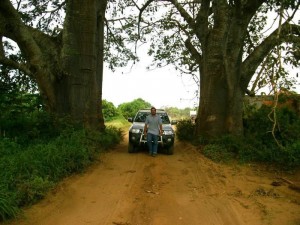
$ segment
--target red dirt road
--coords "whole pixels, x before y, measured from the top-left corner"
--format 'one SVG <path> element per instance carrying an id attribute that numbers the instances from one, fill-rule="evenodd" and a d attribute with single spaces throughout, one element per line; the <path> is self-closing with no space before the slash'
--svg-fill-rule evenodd
<path id="1" fill-rule="evenodd" d="M 41 202 L 26 210 L 23 217 L 9 224 L 14 225 L 300 225 L 300 193 L 288 187 L 288 183 L 283 181 L 280 177 L 295 182 L 300 182 L 300 174 L 287 176 L 273 171 L 269 172 L 263 171 L 261 167 L 249 165 L 225 165 L 217 164 L 204 157 L 192 146 L 176 141 L 174 155 L 164 155 L 160 154 L 155 158 L 148 156 L 145 151 L 134 154 L 127 153 L 127 143 L 123 142 L 114 149 L 102 156 L 99 161 L 83 174 L 73 176 L 63 181 L 56 190 L 51 193 Z M 276 180 L 280 186 L 270 185 Z"/>

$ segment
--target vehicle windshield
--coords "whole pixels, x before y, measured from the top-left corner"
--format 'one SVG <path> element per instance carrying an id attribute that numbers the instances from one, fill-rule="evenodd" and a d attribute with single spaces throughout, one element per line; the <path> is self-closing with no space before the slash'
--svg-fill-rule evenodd
<path id="1" fill-rule="evenodd" d="M 151 112 L 139 112 L 136 116 L 134 120 L 134 122 L 145 122 L 146 118 L 150 113 Z M 170 124 L 170 120 L 167 114 L 168 113 L 161 113 L 157 112 L 157 116 L 158 115 L 161 117 L 163 125 L 164 124 Z"/>

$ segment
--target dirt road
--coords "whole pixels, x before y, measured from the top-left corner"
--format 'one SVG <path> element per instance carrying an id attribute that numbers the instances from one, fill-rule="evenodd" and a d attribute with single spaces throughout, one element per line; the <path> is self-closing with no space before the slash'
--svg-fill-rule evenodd
<path id="1" fill-rule="evenodd" d="M 193 147 L 187 144 L 176 142 L 174 155 L 169 156 L 160 154 L 155 158 L 148 156 L 146 152 L 141 152 L 134 154 L 128 154 L 126 141 L 107 153 L 91 168 L 83 174 L 74 176 L 63 181 L 56 190 L 40 203 L 26 210 L 23 218 L 10 224 L 13 225 L 147 225 L 265 225 L 300 225 L 300 193 L 289 188 L 287 183 L 278 178 L 299 182 L 300 177 L 296 175 L 286 176 L 275 171 L 267 172 L 257 166 L 225 165 L 217 164 L 205 158 Z M 271 185 L 274 180 L 278 182 L 276 186 Z"/>

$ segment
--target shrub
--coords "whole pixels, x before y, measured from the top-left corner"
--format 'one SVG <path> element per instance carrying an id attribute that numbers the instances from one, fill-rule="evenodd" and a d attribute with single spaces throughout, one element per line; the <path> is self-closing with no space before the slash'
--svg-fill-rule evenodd
<path id="1" fill-rule="evenodd" d="M 0 222 L 12 218 L 16 217 L 19 212 L 19 210 L 17 206 L 14 202 L 15 201 L 11 198 L 12 197 L 7 195 L 7 191 L 5 191 L 1 186 L 0 189 Z"/>
<path id="2" fill-rule="evenodd" d="M 0 139 L 0 150 L 6 154 L 0 155 L 0 187 L 2 192 L 0 194 L 0 220 L 5 220 L 15 216 L 19 208 L 35 202 L 43 198 L 48 191 L 59 181 L 63 178 L 72 174 L 81 172 L 97 158 L 99 153 L 119 143 L 123 137 L 121 129 L 111 127 L 107 127 L 105 131 L 101 133 L 93 131 L 73 129 L 69 128 L 60 133 L 58 137 L 45 141 L 22 146 L 11 139 Z"/>
<path id="3" fill-rule="evenodd" d="M 120 111 L 114 106 L 112 102 L 109 102 L 105 100 L 103 100 L 102 103 L 102 110 L 104 119 L 106 122 L 111 121 L 115 118 L 120 117 L 122 115 Z"/>
<path id="4" fill-rule="evenodd" d="M 236 159 L 242 162 L 260 162 L 273 164 L 284 169 L 291 169 L 300 166 L 300 118 L 296 111 L 284 106 L 276 108 L 276 124 L 269 119 L 270 113 L 273 109 L 269 106 L 263 105 L 259 110 L 255 109 L 252 107 L 245 107 L 246 110 L 244 120 L 244 136 L 232 136 L 228 135 L 209 140 L 202 137 L 195 137 L 194 135 L 195 125 L 189 120 L 178 121 L 176 132 L 178 139 L 192 142 L 193 144 L 203 146 L 203 154 L 212 159 L 218 161 L 228 161 L 230 157 Z"/>
<path id="5" fill-rule="evenodd" d="M 257 161 L 272 163 L 285 168 L 295 167 L 300 165 L 300 150 L 299 146 L 300 136 L 300 118 L 295 111 L 285 106 L 276 108 L 275 110 L 276 116 L 272 122 L 269 118 L 272 107 L 264 105 L 262 107 L 251 114 L 244 121 L 244 127 L 245 135 L 244 144 L 239 153 L 241 158 Z M 274 128 L 274 120 L 276 122 Z"/>
<path id="6" fill-rule="evenodd" d="M 120 104 L 118 107 L 118 109 L 122 114 L 124 118 L 134 117 L 139 109 L 148 108 L 150 109 L 151 105 L 150 103 L 140 98 L 139 98 L 129 102 Z"/>
<path id="7" fill-rule="evenodd" d="M 203 154 L 214 161 L 219 162 L 228 162 L 233 156 L 232 152 L 229 151 L 224 145 L 216 144 L 207 144 L 203 149 Z"/>
<path id="8" fill-rule="evenodd" d="M 176 126 L 176 137 L 180 140 L 189 141 L 193 141 L 194 139 L 194 134 L 195 124 L 192 123 L 191 120 L 187 119 L 185 120 L 178 121 L 177 125 Z"/>

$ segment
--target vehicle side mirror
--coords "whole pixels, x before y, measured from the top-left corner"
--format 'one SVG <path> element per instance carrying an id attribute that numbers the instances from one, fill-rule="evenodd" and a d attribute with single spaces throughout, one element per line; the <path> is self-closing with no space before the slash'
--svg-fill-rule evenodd
<path id="1" fill-rule="evenodd" d="M 131 117 L 130 117 L 126 120 L 129 120 L 127 121 L 132 123 L 133 122 L 133 118 Z"/>

